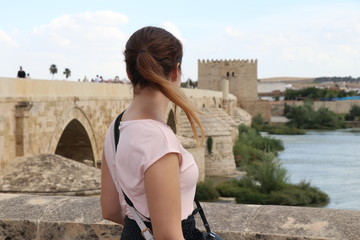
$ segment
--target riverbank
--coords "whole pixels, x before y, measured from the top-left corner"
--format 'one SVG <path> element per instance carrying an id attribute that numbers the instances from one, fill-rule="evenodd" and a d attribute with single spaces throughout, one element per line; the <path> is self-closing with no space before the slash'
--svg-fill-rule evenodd
<path id="1" fill-rule="evenodd" d="M 290 182 L 295 183 L 305 180 L 310 181 L 312 185 L 317 187 L 327 193 L 330 197 L 330 202 L 325 208 L 356 210 L 360 210 L 360 187 L 360 152 L 357 150 L 360 149 L 360 128 L 354 128 L 352 129 L 343 129 L 331 131 L 306 131 L 306 135 L 271 135 L 272 137 L 282 140 L 284 144 L 285 150 L 279 153 L 279 157 L 284 167 L 287 169 L 290 176 Z"/>
<path id="2" fill-rule="evenodd" d="M 360 128 L 360 121 L 346 121 L 346 124 L 347 128 Z"/>

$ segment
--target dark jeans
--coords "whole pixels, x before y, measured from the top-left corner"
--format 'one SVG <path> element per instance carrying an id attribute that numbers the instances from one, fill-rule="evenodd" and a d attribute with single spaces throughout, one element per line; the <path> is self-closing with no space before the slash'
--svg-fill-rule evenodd
<path id="1" fill-rule="evenodd" d="M 143 235 L 142 237 L 141 231 L 135 220 L 130 219 L 126 215 L 123 231 L 121 236 L 121 240 L 144 240 Z M 202 240 L 203 236 L 201 232 L 196 228 L 194 216 L 190 215 L 187 219 L 182 221 L 182 225 L 183 235 L 186 240 Z M 151 222 L 144 222 L 146 226 L 150 229 L 152 229 Z"/>

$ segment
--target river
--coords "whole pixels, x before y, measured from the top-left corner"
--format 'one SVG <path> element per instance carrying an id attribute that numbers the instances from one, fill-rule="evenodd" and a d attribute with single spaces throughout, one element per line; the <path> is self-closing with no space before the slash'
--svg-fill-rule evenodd
<path id="1" fill-rule="evenodd" d="M 303 180 L 309 181 L 311 185 L 317 187 L 328 194 L 330 198 L 330 202 L 325 208 L 337 209 L 360 210 L 360 129 L 342 129 L 334 131 L 309 131 L 304 135 L 270 135 L 274 138 L 281 139 L 284 144 L 285 150 L 279 153 L 279 157 L 283 165 L 288 171 L 289 175 L 289 179 L 291 183 L 298 183 Z"/>

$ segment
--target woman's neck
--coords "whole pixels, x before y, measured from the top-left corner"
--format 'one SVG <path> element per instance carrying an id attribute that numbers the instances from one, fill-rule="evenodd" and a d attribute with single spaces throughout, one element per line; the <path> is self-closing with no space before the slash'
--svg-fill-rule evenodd
<path id="1" fill-rule="evenodd" d="M 131 103 L 127 109 L 124 115 L 124 120 L 152 119 L 155 120 L 160 121 L 165 123 L 167 110 L 168 110 L 169 99 L 163 95 L 160 91 L 155 90 L 146 88 L 142 89 L 138 89 L 134 95 L 133 99 Z"/>

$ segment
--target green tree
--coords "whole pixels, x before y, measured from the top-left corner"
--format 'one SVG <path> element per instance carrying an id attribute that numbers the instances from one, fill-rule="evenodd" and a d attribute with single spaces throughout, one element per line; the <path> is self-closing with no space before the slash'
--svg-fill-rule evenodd
<path id="1" fill-rule="evenodd" d="M 308 87 L 310 88 L 304 88 L 299 90 L 300 95 L 304 98 L 308 98 L 313 99 L 320 98 L 321 93 L 320 95 L 321 90 L 317 88 L 313 87 Z"/>
<path id="2" fill-rule="evenodd" d="M 342 118 L 341 119 L 338 115 L 327 108 L 323 107 L 322 106 L 319 110 L 314 113 L 314 117 L 313 128 L 318 129 L 336 129 L 345 127 L 345 124 Z"/>
<path id="3" fill-rule="evenodd" d="M 54 74 L 56 74 L 58 70 L 57 71 L 57 66 L 54 64 L 52 64 L 49 69 L 51 74 L 53 75 L 53 80 L 54 78 Z"/>
<path id="4" fill-rule="evenodd" d="M 350 121 L 356 120 L 360 120 L 360 106 L 356 105 L 353 105 L 350 110 L 349 113 L 345 115 L 345 120 Z"/>
<path id="5" fill-rule="evenodd" d="M 285 111 L 285 115 L 289 120 L 290 118 L 290 122 L 287 123 L 288 126 L 298 128 L 306 129 L 310 129 L 313 122 L 314 112 L 311 101 L 306 101 L 304 105 L 305 106 L 290 106 L 288 105 Z"/>
<path id="6" fill-rule="evenodd" d="M 298 92 L 296 90 L 290 89 L 286 89 L 284 95 L 284 99 L 287 100 L 296 100 L 296 99 L 298 96 Z"/>
<path id="7" fill-rule="evenodd" d="M 336 114 L 328 109 L 323 107 L 318 110 L 319 111 L 314 111 L 313 106 L 311 101 L 306 101 L 304 106 L 287 106 L 285 110 L 285 116 L 291 121 L 287 123 L 287 126 L 292 127 L 303 129 L 334 129 L 343 128 L 345 125 L 345 121 Z"/>
<path id="8" fill-rule="evenodd" d="M 298 100 L 299 98 L 304 99 L 328 99 L 336 97 L 356 96 L 358 94 L 354 91 L 350 91 L 348 92 L 343 90 L 331 89 L 321 89 L 313 87 L 308 87 L 310 88 L 305 88 L 297 90 L 290 89 L 286 89 L 284 96 L 285 100 Z"/>
<path id="9" fill-rule="evenodd" d="M 71 77 L 71 72 L 69 68 L 65 68 L 64 72 L 63 73 L 66 77 L 67 80 L 70 75 Z"/>

